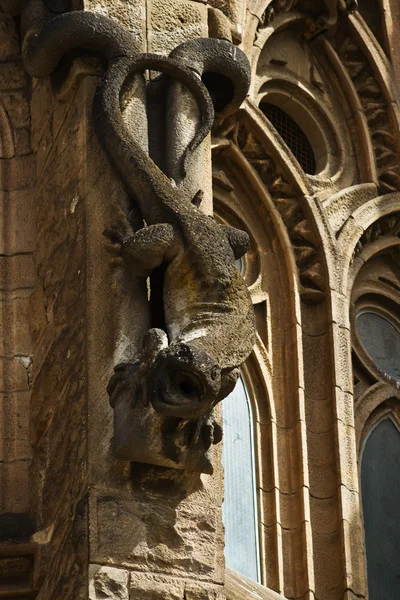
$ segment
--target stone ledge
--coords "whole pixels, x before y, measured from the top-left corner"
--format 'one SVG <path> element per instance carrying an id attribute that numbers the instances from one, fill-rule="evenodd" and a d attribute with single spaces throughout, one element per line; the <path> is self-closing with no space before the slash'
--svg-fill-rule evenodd
<path id="1" fill-rule="evenodd" d="M 227 569 L 226 574 L 226 588 L 227 600 L 285 600 L 285 597 L 238 574 Z"/>

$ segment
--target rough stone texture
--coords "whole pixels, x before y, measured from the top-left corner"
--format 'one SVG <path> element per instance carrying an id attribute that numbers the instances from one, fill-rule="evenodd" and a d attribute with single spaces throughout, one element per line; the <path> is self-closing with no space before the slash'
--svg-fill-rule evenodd
<path id="1" fill-rule="evenodd" d="M 6 144 L 7 137 L 11 138 L 12 147 L 3 149 L 3 154 L 8 157 L 26 155 L 31 152 L 30 135 L 30 114 L 27 85 L 28 87 L 28 79 L 21 62 L 18 36 L 12 18 L 0 12 L 0 35 L 1 39 L 0 46 L 0 123 L 4 120 L 2 124 L 2 135 L 5 139 L 0 143 L 0 147 Z"/>
<path id="2" fill-rule="evenodd" d="M 104 600 L 108 599 L 113 600 L 129 600 L 128 581 L 129 575 L 128 571 L 114 568 L 97 565 L 90 565 L 89 570 L 89 600 Z"/>
<path id="3" fill-rule="evenodd" d="M 36 261 L 38 276 L 37 288 L 31 299 L 31 315 L 35 342 L 32 373 L 31 443 L 34 448 L 32 470 L 34 505 L 38 531 L 48 531 L 47 540 L 40 548 L 35 575 L 36 586 L 40 588 L 39 598 L 59 597 L 80 599 L 85 580 L 82 574 L 86 552 L 84 539 L 86 467 L 85 334 L 85 317 L 84 285 L 85 277 L 83 180 L 85 159 L 85 128 L 84 95 L 81 89 L 64 107 L 64 117 L 57 130 L 53 131 L 53 140 L 41 162 L 35 204 L 35 216 L 37 231 Z"/>
<path id="4" fill-rule="evenodd" d="M 150 572 L 169 573 L 171 578 L 187 575 L 187 569 L 195 579 L 200 575 L 207 587 L 208 581 L 223 582 L 222 530 L 220 509 L 221 501 L 221 472 L 217 467 L 214 479 L 207 477 L 201 482 L 198 474 L 193 481 L 184 474 L 175 471 L 130 465 L 128 461 L 115 461 L 112 450 L 113 423 L 106 391 L 107 381 L 116 362 L 130 360 L 135 355 L 143 334 L 149 327 L 149 310 L 145 282 L 132 276 L 127 270 L 114 265 L 105 249 L 104 229 L 109 226 L 120 203 L 125 207 L 129 206 L 126 194 L 101 151 L 93 134 L 89 131 L 87 163 L 87 208 L 92 217 L 88 222 L 88 365 L 89 381 L 89 458 L 90 478 L 93 483 L 89 505 L 91 552 L 90 559 L 92 563 L 105 563 L 113 567 Z M 158 582 L 151 584 L 152 578 L 146 574 L 148 595 L 157 594 Z M 154 515 L 158 515 L 159 525 L 153 528 Z M 131 598 L 142 598 L 139 594 L 131 593 Z M 104 281 L 110 281 L 110 286 L 104 286 Z M 201 547 L 196 550 L 197 538 Z"/>
<path id="5" fill-rule="evenodd" d="M 151 52 L 162 52 L 168 54 L 177 46 L 184 41 L 198 37 L 207 37 L 207 9 L 205 5 L 201 3 L 193 2 L 189 0 L 169 0 L 166 2 L 162 0 L 151 0 L 147 5 L 148 17 L 150 26 L 148 32 L 148 50 Z"/>
<path id="6" fill-rule="evenodd" d="M 121 0 L 114 0 L 110 2 L 98 2 L 94 0 L 83 0 L 84 10 L 93 11 L 103 15 L 109 16 L 122 25 L 132 33 L 135 41 L 132 49 L 138 52 L 142 52 L 146 50 L 147 41 L 146 37 L 147 31 L 146 23 L 147 17 L 147 7 L 145 3 L 140 1 L 130 2 L 125 2 Z"/>
<path id="7" fill-rule="evenodd" d="M 142 600 L 225 600 L 225 594 L 222 586 L 217 586 L 206 584 L 195 583 L 182 579 L 174 579 L 167 577 L 150 575 L 146 576 L 131 572 L 129 588 L 130 594 L 129 599 L 139 598 Z"/>
<path id="8" fill-rule="evenodd" d="M 132 468 L 132 493 L 128 494 L 110 490 L 93 492 L 90 499 L 92 547 L 91 560 L 102 564 L 106 561 L 138 570 L 172 574 L 183 577 L 187 575 L 199 580 L 221 582 L 223 577 L 223 562 L 218 542 L 221 531 L 220 497 L 217 488 L 217 481 L 212 482 L 209 476 L 190 475 L 182 472 L 138 464 Z M 159 525 L 154 528 L 154 517 Z M 116 530 L 114 522 L 120 524 Z"/>
<path id="9" fill-rule="evenodd" d="M 106 74 L 101 78 L 93 103 L 93 120 L 98 139 L 129 193 L 134 199 L 147 226 L 136 231 L 121 206 L 105 234 L 119 249 L 127 266 L 134 276 L 148 278 L 164 262 L 165 270 L 161 287 L 166 333 L 153 328 L 147 334 L 137 362 L 117 366 L 108 388 L 112 406 L 119 404 L 121 387 L 129 386 L 128 400 L 138 412 L 125 426 L 129 431 L 131 422 L 153 421 L 148 412 L 149 406 L 165 418 L 155 427 L 162 433 L 161 450 L 153 439 L 157 433 L 144 425 L 143 432 L 132 430 L 134 441 L 130 452 L 120 450 L 120 438 L 124 428 L 117 409 L 115 431 L 117 456 L 138 461 L 206 472 L 212 472 L 212 466 L 201 465 L 201 454 L 206 454 L 211 444 L 221 441 L 220 428 L 212 424 L 211 409 L 232 390 L 239 375 L 238 369 L 250 353 L 255 339 L 253 310 L 248 291 L 234 263 L 247 251 L 249 240 L 247 234 L 228 226 L 220 226 L 197 208 L 194 193 L 177 186 L 151 158 L 125 123 L 121 99 L 129 78 L 135 73 L 156 69 L 184 84 L 195 97 L 201 111 L 193 138 L 183 156 L 178 157 L 183 174 L 191 154 L 210 132 L 214 118 L 212 94 L 219 92 L 210 84 L 207 90 L 199 79 L 217 73 L 229 80 L 231 93 L 215 111 L 230 114 L 238 109 L 248 90 L 250 77 L 250 66 L 245 55 L 228 41 L 203 38 L 181 44 L 164 60 L 148 53 L 132 59 L 134 40 L 127 30 L 107 16 L 76 10 L 55 17 L 44 4 L 38 8 L 29 3 L 23 15 L 23 62 L 29 74 L 41 78 L 51 75 L 69 51 L 87 49 L 100 52 L 107 63 Z M 176 439 L 174 448 L 168 451 L 169 437 L 178 437 L 179 427 L 170 417 L 186 420 L 199 420 L 191 428 L 202 428 L 199 434 L 191 430 L 186 434 L 187 440 Z M 189 446 L 189 439 L 196 437 L 205 444 L 194 444 L 193 459 L 179 456 L 179 446 Z M 135 446 L 144 447 L 150 447 L 150 454 L 135 452 Z M 79 199 L 77 194 L 70 205 L 73 214 Z M 207 335 L 207 329 L 214 320 L 215 332 Z M 152 299 L 158 291 L 153 280 L 151 290 Z M 7 281 L 8 272 L 5 264 L 3 278 Z"/>

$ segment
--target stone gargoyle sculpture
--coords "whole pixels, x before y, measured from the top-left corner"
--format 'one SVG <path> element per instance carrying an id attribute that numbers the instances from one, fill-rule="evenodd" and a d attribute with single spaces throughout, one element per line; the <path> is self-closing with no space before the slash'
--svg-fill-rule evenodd
<path id="1" fill-rule="evenodd" d="M 177 468 L 212 473 L 210 448 L 221 439 L 221 429 L 212 416 L 213 407 L 233 390 L 239 374 L 239 368 L 249 355 L 255 342 L 255 326 L 253 308 L 247 287 L 234 262 L 248 250 L 249 238 L 245 232 L 219 224 L 199 209 L 200 193 L 193 197 L 176 184 L 159 168 L 133 136 L 124 121 L 121 100 L 123 92 L 136 75 L 151 69 L 183 84 L 196 99 L 201 115 L 197 130 L 182 159 L 181 172 L 183 179 L 189 158 L 210 131 L 214 120 L 212 93 L 202 81 L 206 73 L 219 74 L 231 82 L 230 94 L 220 111 L 226 116 L 237 110 L 248 92 L 250 73 L 246 56 L 228 41 L 219 39 L 196 39 L 180 45 L 167 58 L 152 54 L 132 54 L 133 40 L 131 34 L 109 18 L 94 13 L 77 11 L 55 15 L 49 9 L 52 1 L 27 0 L 22 14 L 23 56 L 26 69 L 33 77 L 44 77 L 52 74 L 62 56 L 74 49 L 88 49 L 100 52 L 108 66 L 98 85 L 93 106 L 94 127 L 101 145 L 118 173 L 126 189 L 139 208 L 145 226 L 134 232 L 127 217 L 112 224 L 105 233 L 122 256 L 126 266 L 134 276 L 148 277 L 156 267 L 165 264 L 163 291 L 166 331 L 151 328 L 145 336 L 141 353 L 134 362 L 117 365 L 108 387 L 115 425 L 114 449 L 117 456 L 124 459 Z"/>

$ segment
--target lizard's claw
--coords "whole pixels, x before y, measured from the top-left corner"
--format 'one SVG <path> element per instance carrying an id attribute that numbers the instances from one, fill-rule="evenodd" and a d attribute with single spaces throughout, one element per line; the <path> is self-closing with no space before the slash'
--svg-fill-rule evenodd
<path id="1" fill-rule="evenodd" d="M 109 227 L 104 230 L 103 235 L 110 240 L 113 244 L 117 244 L 121 245 L 130 237 L 127 233 L 127 227 L 121 223 L 117 223 Z"/>
<path id="2" fill-rule="evenodd" d="M 111 261 L 112 265 L 118 267 L 123 265 L 124 263 L 124 261 L 122 257 L 114 257 Z"/>
<path id="3" fill-rule="evenodd" d="M 104 231 L 103 235 L 111 241 L 105 245 L 105 249 L 112 257 L 111 261 L 113 266 L 120 267 L 124 262 L 122 255 L 122 251 L 123 243 L 130 239 L 131 232 L 129 224 L 124 222 L 115 224 Z"/>
<path id="4" fill-rule="evenodd" d="M 115 242 L 117 243 L 107 243 L 105 246 L 106 251 L 113 256 L 116 257 L 120 256 L 122 247 L 121 243 Z"/>

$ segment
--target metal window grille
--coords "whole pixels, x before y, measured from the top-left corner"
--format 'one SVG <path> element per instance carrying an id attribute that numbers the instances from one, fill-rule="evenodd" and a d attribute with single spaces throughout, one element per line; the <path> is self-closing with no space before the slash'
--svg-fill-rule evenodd
<path id="1" fill-rule="evenodd" d="M 316 173 L 316 160 L 311 145 L 303 131 L 289 115 L 279 108 L 274 105 L 267 103 L 261 103 L 260 108 L 278 132 L 292 152 L 305 172 L 312 175 Z"/>

